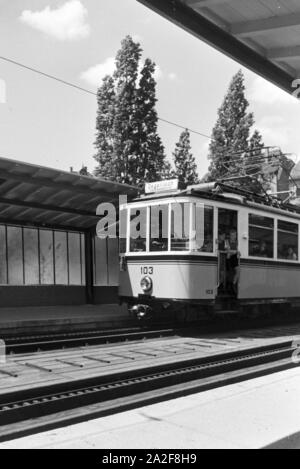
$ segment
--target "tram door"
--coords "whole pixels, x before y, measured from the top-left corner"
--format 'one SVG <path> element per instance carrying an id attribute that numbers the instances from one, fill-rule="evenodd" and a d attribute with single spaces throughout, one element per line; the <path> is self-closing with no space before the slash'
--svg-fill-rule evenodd
<path id="1" fill-rule="evenodd" d="M 237 296 L 238 286 L 238 282 L 239 256 L 234 252 L 238 250 L 238 211 L 220 208 L 218 210 L 218 241 L 217 239 L 218 247 L 218 296 Z"/>

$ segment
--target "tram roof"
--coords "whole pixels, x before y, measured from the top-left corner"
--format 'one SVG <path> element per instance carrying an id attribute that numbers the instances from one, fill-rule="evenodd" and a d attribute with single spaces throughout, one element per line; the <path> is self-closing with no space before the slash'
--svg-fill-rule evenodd
<path id="1" fill-rule="evenodd" d="M 300 75 L 300 4 L 299 0 L 161 0 L 138 0 L 174 23 L 266 79 L 288 92 L 292 92 L 291 82 Z"/>
<path id="2" fill-rule="evenodd" d="M 183 197 L 198 197 L 202 199 L 219 201 L 237 205 L 250 206 L 254 206 L 258 209 L 268 212 L 277 213 L 283 215 L 283 211 L 288 216 L 297 215 L 297 219 L 300 215 L 300 207 L 289 203 L 283 203 L 280 199 L 268 196 L 259 195 L 244 189 L 220 182 L 212 182 L 190 186 L 183 190 L 169 191 L 154 193 L 147 195 L 142 195 L 139 197 L 132 200 L 131 202 L 150 202 L 154 200 L 158 200 L 173 199 Z"/>
<path id="3" fill-rule="evenodd" d="M 136 196 L 137 192 L 136 188 L 125 184 L 121 184 L 103 179 L 26 163 L 0 157 L 0 222 L 16 224 L 33 225 L 80 230 L 85 230 L 93 227 L 97 224 L 96 208 L 100 203 L 107 202 L 117 204 L 119 195 L 126 195 L 131 198 Z"/>

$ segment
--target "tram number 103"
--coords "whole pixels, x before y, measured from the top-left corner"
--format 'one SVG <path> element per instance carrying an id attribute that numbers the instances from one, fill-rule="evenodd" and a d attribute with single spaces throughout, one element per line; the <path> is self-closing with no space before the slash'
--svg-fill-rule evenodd
<path id="1" fill-rule="evenodd" d="M 153 267 L 149 266 L 150 267 L 146 266 L 142 266 L 141 269 L 141 274 L 144 275 L 153 275 L 154 271 Z"/>

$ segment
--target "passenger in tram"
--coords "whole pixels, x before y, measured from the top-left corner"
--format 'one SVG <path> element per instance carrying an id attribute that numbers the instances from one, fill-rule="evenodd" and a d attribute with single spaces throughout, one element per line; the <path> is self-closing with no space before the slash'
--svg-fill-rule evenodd
<path id="1" fill-rule="evenodd" d="M 289 247 L 288 250 L 286 259 L 287 258 L 289 260 L 297 261 L 298 260 L 298 256 L 297 255 L 294 251 L 293 247 Z"/>
<path id="2" fill-rule="evenodd" d="M 218 244 L 218 250 L 222 252 L 223 250 L 223 253 L 226 249 L 226 233 L 224 232 L 219 235 Z"/>
<path id="3" fill-rule="evenodd" d="M 133 239 L 131 240 L 131 244 L 130 248 L 132 252 L 144 252 L 146 249 L 146 241 L 143 239 L 139 238 L 137 239 Z"/>
<path id="4" fill-rule="evenodd" d="M 219 280 L 219 290 L 222 291 L 226 291 L 226 256 L 224 253 L 226 250 L 226 233 L 224 232 L 219 234 L 218 242 L 219 258 L 220 267 Z"/>
<path id="5" fill-rule="evenodd" d="M 213 252 L 213 241 L 211 237 L 209 237 L 205 239 L 203 245 L 200 250 L 202 252 L 209 252 L 209 253 Z"/>
<path id="6" fill-rule="evenodd" d="M 267 245 L 265 241 L 261 241 L 260 246 L 258 251 L 257 256 L 261 257 L 265 257 L 266 258 L 270 256 L 268 256 Z"/>
<path id="7" fill-rule="evenodd" d="M 238 249 L 237 230 L 230 230 L 229 238 L 226 242 L 227 260 L 226 265 L 227 263 L 227 268 L 232 274 L 232 289 L 234 294 L 237 295 L 237 289 L 240 275 L 239 260 L 240 254 Z"/>

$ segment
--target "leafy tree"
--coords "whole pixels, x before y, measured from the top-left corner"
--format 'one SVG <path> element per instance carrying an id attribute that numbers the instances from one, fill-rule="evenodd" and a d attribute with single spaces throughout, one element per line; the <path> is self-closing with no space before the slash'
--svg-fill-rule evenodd
<path id="1" fill-rule="evenodd" d="M 261 149 L 264 148 L 264 145 L 262 136 L 258 130 L 255 130 L 249 141 L 249 150 L 250 154 L 256 156 L 254 155 L 259 154 L 261 153 Z"/>
<path id="2" fill-rule="evenodd" d="M 194 158 L 191 152 L 190 135 L 189 131 L 187 129 L 181 133 L 179 140 L 176 144 L 176 148 L 173 154 L 174 160 L 175 170 L 173 174 L 178 179 L 180 184 L 185 186 L 194 184 L 198 183 L 199 179 L 197 172 L 197 166 Z"/>
<path id="3" fill-rule="evenodd" d="M 123 183 L 138 185 L 147 181 L 151 181 L 168 177 L 171 168 L 165 158 L 164 148 L 157 132 L 158 115 L 155 109 L 156 99 L 156 83 L 154 78 L 155 64 L 147 58 L 142 68 L 140 80 L 138 81 L 140 60 L 142 52 L 140 44 L 134 42 L 129 35 L 122 42 L 121 48 L 118 52 L 116 58 L 116 70 L 112 77 L 106 77 L 98 92 L 98 109 L 96 125 L 97 135 L 95 144 L 97 151 L 95 158 L 98 163 L 95 173 L 100 176 L 105 177 Z"/>
<path id="4" fill-rule="evenodd" d="M 245 90 L 244 77 L 242 71 L 239 71 L 233 78 L 229 86 L 228 91 L 218 112 L 218 118 L 212 133 L 212 141 L 210 145 L 209 152 L 210 165 L 209 170 L 209 180 L 216 180 L 221 179 L 230 174 L 235 174 L 239 172 L 240 160 L 236 155 L 248 150 L 250 130 L 254 122 L 253 114 L 247 112 L 249 104 L 245 96 Z"/>
<path id="5" fill-rule="evenodd" d="M 91 176 L 91 175 L 88 170 L 87 166 L 82 165 L 82 167 L 79 171 L 79 174 L 83 176 Z"/>

